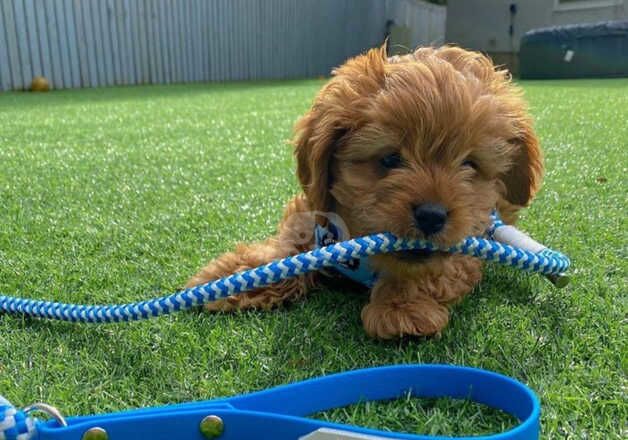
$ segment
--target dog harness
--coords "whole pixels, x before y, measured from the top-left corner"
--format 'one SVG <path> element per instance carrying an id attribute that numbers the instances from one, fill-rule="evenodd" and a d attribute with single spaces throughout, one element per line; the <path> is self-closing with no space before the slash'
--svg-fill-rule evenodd
<path id="1" fill-rule="evenodd" d="M 352 259 L 346 262 L 340 262 L 331 267 L 331 269 L 350 279 L 367 287 L 372 289 L 378 278 L 378 274 L 372 267 L 369 256 L 365 256 L 360 258 Z M 316 224 L 314 233 L 316 248 L 321 248 L 342 241 L 341 230 L 333 221 L 328 219 L 326 225 Z"/>

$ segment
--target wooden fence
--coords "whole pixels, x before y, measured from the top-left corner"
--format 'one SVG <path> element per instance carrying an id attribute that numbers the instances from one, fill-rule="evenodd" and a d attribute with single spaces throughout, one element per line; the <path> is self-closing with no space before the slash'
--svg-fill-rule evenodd
<path id="1" fill-rule="evenodd" d="M 412 45 L 442 42 L 445 28 L 445 9 L 416 0 L 0 0 L 0 90 L 20 90 L 28 88 L 34 76 L 42 75 L 48 78 L 53 88 L 70 88 L 159 83 L 312 77 L 328 74 L 331 68 L 350 56 L 382 43 L 388 20 L 412 28 Z"/>

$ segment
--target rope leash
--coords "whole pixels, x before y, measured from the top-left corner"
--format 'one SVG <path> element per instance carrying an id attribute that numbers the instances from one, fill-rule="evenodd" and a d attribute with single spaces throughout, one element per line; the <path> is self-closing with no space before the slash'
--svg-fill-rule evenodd
<path id="1" fill-rule="evenodd" d="M 521 243 L 530 242 L 527 246 L 537 251 L 532 251 L 495 240 L 491 240 L 480 237 L 468 237 L 452 247 L 439 247 L 426 240 L 401 238 L 389 233 L 381 233 L 353 239 L 282 259 L 169 295 L 144 301 L 119 305 L 79 305 L 29 299 L 0 295 L 0 312 L 62 321 L 92 323 L 105 323 L 138 321 L 189 309 L 223 298 L 270 285 L 280 281 L 358 258 L 383 253 L 410 250 L 437 250 L 476 257 L 486 261 L 499 263 L 525 271 L 537 272 L 545 275 L 561 288 L 567 279 L 563 277 L 570 264 L 569 258 L 560 253 L 544 247 L 511 226 L 505 225 L 495 216 L 492 225 L 487 232 L 489 237 L 499 238 L 500 230 L 511 235 L 500 239 Z"/>
<path id="2" fill-rule="evenodd" d="M 409 250 L 436 250 L 471 256 L 528 271 L 543 274 L 560 287 L 568 280 L 564 274 L 571 264 L 565 255 L 545 247 L 511 226 L 506 225 L 494 214 L 492 226 L 486 231 L 489 238 L 469 237 L 451 247 L 439 247 L 425 240 L 403 239 L 389 233 L 375 234 L 338 243 L 286 258 L 170 295 L 146 301 L 120 305 L 96 306 L 58 303 L 0 295 L 0 312 L 49 319 L 88 323 L 109 323 L 141 320 L 192 308 L 222 298 L 270 285 L 280 281 L 358 258 L 389 252 Z M 154 423 L 154 416 L 169 420 L 180 428 L 183 416 L 191 418 L 205 438 L 218 438 L 205 435 L 203 424 L 208 420 L 215 422 L 220 415 L 241 430 L 251 426 L 252 431 L 217 436 L 224 440 L 256 437 L 256 424 L 265 421 L 284 436 L 274 435 L 274 439 L 322 440 L 329 439 L 427 439 L 431 437 L 382 432 L 292 417 L 288 421 L 280 410 L 275 414 L 266 406 L 274 393 L 281 394 L 280 388 L 224 400 L 193 403 L 140 411 L 139 417 L 131 410 L 126 420 L 124 413 L 95 416 L 101 426 L 107 420 L 127 426 L 132 434 L 119 438 L 136 438 L 143 415 L 149 420 L 148 431 Z M 420 375 L 437 371 L 437 378 L 422 384 L 434 395 L 458 398 L 468 398 L 500 408 L 515 415 L 524 422 L 513 430 L 493 436 L 473 437 L 479 439 L 538 439 L 539 413 L 538 399 L 524 385 L 488 372 L 461 367 L 429 366 L 392 367 L 354 373 L 368 376 L 366 382 L 354 387 L 355 401 L 320 402 L 320 408 L 304 410 L 302 415 L 362 401 L 375 375 L 385 371 L 384 380 L 395 372 L 408 368 L 421 374 L 412 381 L 426 380 Z M 89 432 L 99 437 L 104 430 L 100 426 L 72 428 L 55 408 L 39 403 L 19 411 L 0 395 L 0 440 L 86 439 Z M 250 400 L 262 406 L 252 413 L 233 407 L 230 403 Z M 47 413 L 55 421 L 39 422 L 30 415 L 33 410 Z M 214 414 L 202 418 L 190 409 L 202 407 L 206 413 L 211 409 Z M 286 424 L 298 422 L 293 435 L 285 434 Z M 462 375 L 457 388 L 450 388 L 452 376 Z M 522 395 L 513 403 L 508 399 L 514 391 Z M 310 381 L 284 387 L 299 389 Z M 192 430 L 188 438 L 198 438 L 198 430 Z M 402 391 L 398 390 L 385 398 L 399 397 Z M 514 384 L 515 388 L 496 393 L 500 389 Z M 338 394 L 331 389 L 320 397 Z M 329 377 L 350 377 L 350 372 Z M 294 397 L 291 393 L 290 404 L 285 407 L 294 407 Z M 470 396 L 474 388 L 485 391 Z M 180 432 L 171 434 L 169 438 L 179 438 Z M 373 395 L 371 400 L 381 399 L 385 396 Z M 320 378 L 310 382 L 325 381 L 329 378 Z M 150 438 L 161 438 L 162 431 Z M 408 390 L 419 393 L 411 385 Z M 527 399 L 523 407 L 515 407 Z M 308 400 L 314 396 L 310 391 Z"/>

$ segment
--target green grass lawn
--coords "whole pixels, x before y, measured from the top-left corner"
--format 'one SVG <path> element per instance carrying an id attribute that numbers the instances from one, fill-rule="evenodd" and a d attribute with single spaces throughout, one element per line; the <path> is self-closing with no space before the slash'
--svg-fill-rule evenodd
<path id="1" fill-rule="evenodd" d="M 249 312 L 232 315 L 185 313 L 133 324 L 87 326 L 0 316 L 0 393 L 19 406 L 41 400 L 56 405 L 66 414 L 74 415 L 201 399 L 246 392 L 332 372 L 395 363 L 454 363 L 491 369 L 512 376 L 530 385 L 542 399 L 544 438 L 617 439 L 627 434 L 626 266 L 627 222 L 628 80 L 523 82 L 546 154 L 547 178 L 537 199 L 521 219 L 522 229 L 573 258 L 572 284 L 559 291 L 540 276 L 523 274 L 507 268 L 490 266 L 480 287 L 454 310 L 450 325 L 439 339 L 378 342 L 365 337 L 358 314 L 366 299 L 360 292 L 317 290 L 304 301 L 270 312 Z M 285 201 L 298 190 L 290 148 L 286 146 L 294 120 L 308 107 L 321 81 L 300 81 L 61 91 L 44 95 L 0 94 L 0 293 L 83 303 L 127 302 L 172 292 L 210 258 L 232 248 L 237 241 L 262 239 L 273 232 Z M 391 403 L 364 404 L 316 415 L 337 421 L 419 433 L 474 434 L 500 431 L 514 422 L 503 414 L 468 402 L 408 399 Z"/>

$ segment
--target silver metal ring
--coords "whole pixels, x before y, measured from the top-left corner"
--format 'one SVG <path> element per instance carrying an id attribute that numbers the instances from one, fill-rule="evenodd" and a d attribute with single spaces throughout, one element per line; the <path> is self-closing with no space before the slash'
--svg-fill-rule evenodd
<path id="1" fill-rule="evenodd" d="M 65 419 L 61 413 L 56 407 L 43 403 L 35 403 L 23 409 L 23 412 L 27 414 L 35 411 L 42 412 L 50 416 L 54 419 L 63 427 L 67 427 L 68 425 Z"/>

